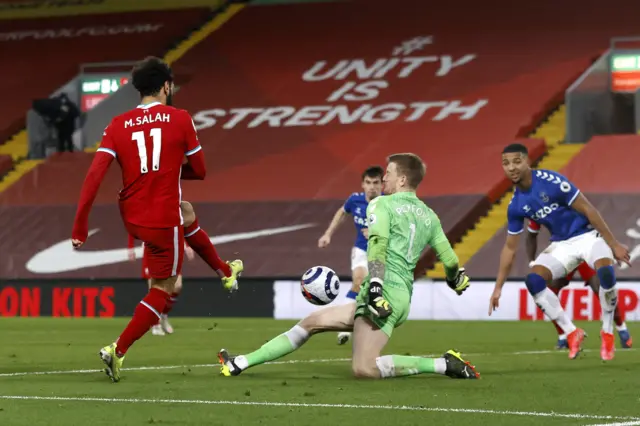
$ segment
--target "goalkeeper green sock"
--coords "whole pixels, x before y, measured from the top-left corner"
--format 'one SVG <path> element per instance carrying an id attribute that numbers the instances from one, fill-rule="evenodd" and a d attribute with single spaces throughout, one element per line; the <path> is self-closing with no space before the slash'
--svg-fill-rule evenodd
<path id="1" fill-rule="evenodd" d="M 382 378 L 397 377 L 420 374 L 426 373 L 445 374 L 446 370 L 446 362 L 444 358 L 427 358 L 412 356 L 389 355 L 376 358 L 376 362 Z"/>
<path id="2" fill-rule="evenodd" d="M 234 361 L 237 366 L 243 370 L 250 367 L 278 359 L 294 351 L 304 344 L 310 337 L 308 332 L 299 325 L 296 325 L 288 331 L 274 338 L 255 351 L 243 356 L 236 357 Z"/>

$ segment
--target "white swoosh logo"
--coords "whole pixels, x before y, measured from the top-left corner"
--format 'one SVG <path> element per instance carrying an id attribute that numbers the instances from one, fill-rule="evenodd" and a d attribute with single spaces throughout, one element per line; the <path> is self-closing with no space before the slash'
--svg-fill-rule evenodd
<path id="1" fill-rule="evenodd" d="M 26 269 L 35 274 L 58 273 L 113 264 L 128 261 L 129 248 L 86 251 L 72 249 L 71 239 L 66 239 L 34 255 L 26 264 Z M 209 238 L 213 244 L 221 244 L 291 232 L 315 226 L 315 224 L 303 224 L 298 225 L 217 236 Z M 134 249 L 136 258 L 142 257 L 142 245 Z M 89 232 L 89 236 L 99 232 L 99 229 L 94 229 Z"/>

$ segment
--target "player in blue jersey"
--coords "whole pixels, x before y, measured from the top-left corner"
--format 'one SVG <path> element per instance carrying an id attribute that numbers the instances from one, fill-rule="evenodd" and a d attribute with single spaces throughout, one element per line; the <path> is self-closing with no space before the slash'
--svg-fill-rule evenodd
<path id="1" fill-rule="evenodd" d="M 354 301 L 368 272 L 367 261 L 367 251 L 368 233 L 366 212 L 369 202 L 382 194 L 382 178 L 385 170 L 379 166 L 371 166 L 362 173 L 362 192 L 353 193 L 337 211 L 327 229 L 318 242 L 320 249 L 328 246 L 335 231 L 348 215 L 352 215 L 356 231 L 356 238 L 351 254 L 352 288 L 346 296 Z M 342 345 L 349 340 L 351 333 L 341 331 L 338 335 L 338 344 Z"/>
<path id="2" fill-rule="evenodd" d="M 498 307 L 502 288 L 510 272 L 526 217 L 544 226 L 551 232 L 551 244 L 536 259 L 529 274 L 525 277 L 525 283 L 535 302 L 550 319 L 556 321 L 567 336 L 570 359 L 575 359 L 580 352 L 585 335 L 583 329 L 578 329 L 566 315 L 556 294 L 547 287 L 551 281 L 565 276 L 584 261 L 596 271 L 601 284 L 599 294 L 602 310 L 601 357 L 604 361 L 613 359 L 615 349 L 613 331 L 614 313 L 617 302 L 616 278 L 613 267 L 615 260 L 630 263 L 629 249 L 616 239 L 598 211 L 576 187 L 564 176 L 548 170 L 531 170 L 527 148 L 520 144 L 511 144 L 502 151 L 502 163 L 505 173 L 515 186 L 514 194 L 508 207 L 508 235 L 500 259 L 500 265 L 494 291 L 490 301 L 489 315 Z"/>

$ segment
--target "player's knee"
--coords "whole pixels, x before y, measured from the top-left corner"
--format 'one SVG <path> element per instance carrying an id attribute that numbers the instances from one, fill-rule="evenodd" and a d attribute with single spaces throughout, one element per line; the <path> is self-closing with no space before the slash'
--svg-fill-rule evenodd
<path id="1" fill-rule="evenodd" d="M 600 281 L 601 287 L 608 290 L 614 287 L 616 283 L 616 279 L 614 270 L 612 265 L 606 265 L 608 266 L 603 266 L 597 269 L 597 274 Z"/>
<path id="2" fill-rule="evenodd" d="M 312 313 L 300 321 L 298 324 L 301 327 L 305 330 L 311 335 L 316 334 L 323 331 L 323 317 L 321 309 L 320 311 L 316 311 Z"/>
<path id="3" fill-rule="evenodd" d="M 178 275 L 178 276 L 174 285 L 174 292 L 177 293 L 181 292 L 183 283 L 183 280 L 182 275 Z"/>
<path id="4" fill-rule="evenodd" d="M 186 227 L 190 226 L 195 220 L 196 219 L 195 212 L 193 208 L 192 204 L 186 201 L 182 201 L 181 204 L 181 211 L 183 218 L 183 226 Z"/>
<path id="5" fill-rule="evenodd" d="M 545 290 L 547 284 L 545 279 L 540 275 L 535 273 L 531 273 L 526 276 L 525 281 L 526 286 L 531 295 L 535 295 Z"/>

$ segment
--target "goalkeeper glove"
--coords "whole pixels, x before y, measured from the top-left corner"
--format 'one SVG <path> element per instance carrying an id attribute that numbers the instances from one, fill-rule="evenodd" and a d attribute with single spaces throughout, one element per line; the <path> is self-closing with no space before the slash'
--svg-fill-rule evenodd
<path id="1" fill-rule="evenodd" d="M 448 286 L 453 290 L 460 296 L 470 285 L 469 278 L 465 273 L 465 268 L 459 268 L 455 278 L 451 280 L 447 278 L 446 281 Z"/>
<path id="2" fill-rule="evenodd" d="M 382 319 L 386 318 L 391 315 L 392 309 L 389 303 L 385 300 L 383 296 L 382 285 L 379 281 L 371 281 L 370 283 L 368 295 L 368 308 L 371 313 L 376 317 Z"/>

